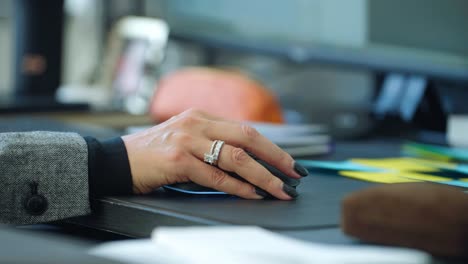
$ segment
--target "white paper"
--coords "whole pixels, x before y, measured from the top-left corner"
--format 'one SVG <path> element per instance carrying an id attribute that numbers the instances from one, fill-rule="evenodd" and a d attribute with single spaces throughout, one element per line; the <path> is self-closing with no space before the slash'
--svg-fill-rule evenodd
<path id="1" fill-rule="evenodd" d="M 467 135 L 468 127 L 468 115 L 450 115 L 448 120 L 447 131 L 447 140 L 451 147 L 461 147 L 468 148 L 468 133 Z"/>
<path id="2" fill-rule="evenodd" d="M 374 246 L 349 246 L 312 243 L 294 239 L 257 227 L 241 226 L 216 226 L 212 227 L 165 227 L 154 229 L 151 239 L 107 243 L 93 249 L 91 253 L 98 256 L 111 258 L 132 263 L 144 263 L 217 264 L 221 263 L 225 264 L 238 263 L 247 264 L 251 263 L 260 264 L 290 263 L 305 264 L 342 264 L 421 264 L 430 262 L 430 257 L 425 253 L 416 250 Z"/>

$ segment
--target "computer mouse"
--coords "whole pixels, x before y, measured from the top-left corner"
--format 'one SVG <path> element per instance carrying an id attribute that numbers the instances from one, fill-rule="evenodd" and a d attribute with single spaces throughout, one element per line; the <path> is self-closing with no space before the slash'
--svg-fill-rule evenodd
<path id="1" fill-rule="evenodd" d="M 183 183 L 179 183 L 168 185 L 163 186 L 164 189 L 168 191 L 172 191 L 185 194 L 204 195 L 226 195 L 226 193 L 207 187 L 198 184 L 193 182 L 187 182 Z M 251 153 L 248 153 L 251 157 L 267 169 L 271 173 L 275 176 L 279 178 L 285 183 L 295 188 L 300 184 L 300 180 L 289 177 L 278 169 L 264 161 L 260 159 Z M 246 182 L 246 180 L 235 173 L 226 171 L 230 176 L 242 181 Z"/>

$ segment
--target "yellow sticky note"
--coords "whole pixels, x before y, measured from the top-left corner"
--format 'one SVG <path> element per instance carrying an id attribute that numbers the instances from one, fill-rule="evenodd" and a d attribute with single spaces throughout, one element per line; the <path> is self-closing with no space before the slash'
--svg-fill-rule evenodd
<path id="1" fill-rule="evenodd" d="M 412 158 L 406 158 L 409 160 L 422 164 L 426 166 L 434 167 L 442 169 L 455 169 L 458 165 L 457 163 L 441 161 L 430 160 L 426 159 Z"/>
<path id="2" fill-rule="evenodd" d="M 438 182 L 445 181 L 450 181 L 454 180 L 452 178 L 442 177 L 434 175 L 430 175 L 418 173 L 404 172 L 400 172 L 396 174 L 400 177 L 417 180 L 424 181 Z"/>
<path id="3" fill-rule="evenodd" d="M 392 183 L 415 182 L 419 182 L 420 180 L 415 179 L 411 179 L 399 176 L 393 172 L 370 172 L 348 171 L 340 171 L 339 173 L 340 175 L 360 180 L 372 182 L 383 183 Z"/>
<path id="4" fill-rule="evenodd" d="M 411 158 L 386 158 L 384 159 L 352 159 L 351 161 L 362 165 L 379 168 L 391 170 L 396 171 L 409 171 L 430 172 L 436 172 L 440 170 L 435 167 L 427 165 L 428 164 L 423 164 L 416 162 Z"/>

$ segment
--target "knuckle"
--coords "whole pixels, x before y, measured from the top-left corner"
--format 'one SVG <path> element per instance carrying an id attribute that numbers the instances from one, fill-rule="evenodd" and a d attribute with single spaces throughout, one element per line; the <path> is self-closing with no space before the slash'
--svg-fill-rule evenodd
<path id="1" fill-rule="evenodd" d="M 239 165 L 243 165 L 249 160 L 249 156 L 248 155 L 243 149 L 239 148 L 233 148 L 231 154 L 231 158 L 234 164 Z"/>
<path id="2" fill-rule="evenodd" d="M 175 136 L 175 132 L 173 131 L 169 131 L 164 133 L 163 133 L 161 137 L 161 141 L 164 143 L 169 144 L 169 142 L 171 142 Z"/>
<path id="3" fill-rule="evenodd" d="M 202 111 L 196 108 L 190 108 L 185 111 L 184 112 L 185 115 L 192 116 L 200 116 L 202 115 Z"/>
<path id="4" fill-rule="evenodd" d="M 178 166 L 184 163 L 182 162 L 186 159 L 187 155 L 186 151 L 183 148 L 179 147 L 173 147 L 169 152 L 167 155 L 167 157 L 170 163 L 172 164 L 176 164 L 176 166 Z"/>
<path id="5" fill-rule="evenodd" d="M 185 146 L 189 144 L 193 141 L 193 136 L 190 134 L 186 132 L 180 132 L 176 134 L 175 134 L 174 138 L 176 142 L 177 145 L 180 145 Z"/>
<path id="6" fill-rule="evenodd" d="M 289 154 L 283 151 L 280 151 L 279 154 L 278 159 L 279 163 L 284 164 L 285 164 L 289 162 L 291 162 L 292 158 Z"/>
<path id="7" fill-rule="evenodd" d="M 277 179 L 276 179 L 273 177 L 268 177 L 264 180 L 263 184 L 267 190 L 274 190 L 277 184 Z"/>
<path id="8" fill-rule="evenodd" d="M 243 183 L 239 183 L 236 189 L 237 191 L 236 195 L 248 199 L 252 198 L 255 192 L 255 187 L 249 184 Z"/>
<path id="9" fill-rule="evenodd" d="M 213 184 L 214 189 L 223 185 L 227 178 L 227 174 L 222 171 L 218 169 L 213 169 L 210 176 L 210 179 Z"/>
<path id="10" fill-rule="evenodd" d="M 193 115 L 185 115 L 187 116 L 183 116 L 180 120 L 180 125 L 185 128 L 190 128 L 198 125 L 201 121 L 202 120 L 198 117 Z"/>
<path id="11" fill-rule="evenodd" d="M 249 139 L 253 140 L 253 139 L 257 138 L 260 134 L 256 129 L 251 126 L 250 126 L 246 124 L 242 124 L 241 127 L 242 134 Z"/>

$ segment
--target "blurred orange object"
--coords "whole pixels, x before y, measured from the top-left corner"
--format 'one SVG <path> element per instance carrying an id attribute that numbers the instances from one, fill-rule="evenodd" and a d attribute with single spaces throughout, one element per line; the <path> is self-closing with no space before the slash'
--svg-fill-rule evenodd
<path id="1" fill-rule="evenodd" d="M 279 123 L 283 123 L 283 118 L 281 108 L 275 96 L 262 84 L 239 71 L 201 67 L 191 67 L 174 72 L 163 77 L 159 83 L 150 106 L 150 113 L 153 119 L 158 122 L 162 122 L 190 108 L 194 108 L 202 110 L 208 113 L 228 119 L 242 121 L 253 121 Z"/>

